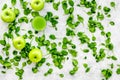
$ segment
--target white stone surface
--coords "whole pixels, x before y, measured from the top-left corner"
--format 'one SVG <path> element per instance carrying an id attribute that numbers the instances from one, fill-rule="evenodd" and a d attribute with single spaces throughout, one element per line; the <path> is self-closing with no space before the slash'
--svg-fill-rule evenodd
<path id="1" fill-rule="evenodd" d="M 113 75 L 112 76 L 109 80 L 120 80 L 120 75 L 118 75 L 116 74 L 117 64 L 120 64 L 120 36 L 119 38 L 120 32 L 120 0 L 96 0 L 99 5 L 107 6 L 111 6 L 109 5 L 111 1 L 115 1 L 116 3 L 116 4 L 115 8 L 112 8 L 110 14 L 111 12 L 112 17 L 108 19 L 109 18 L 105 18 L 102 23 L 103 23 L 105 27 L 105 31 L 110 31 L 112 34 L 112 41 L 114 45 L 114 49 L 113 52 L 108 51 L 107 54 L 114 55 L 119 59 L 116 61 L 105 59 L 102 61 L 98 63 L 96 63 L 94 58 L 91 53 L 85 54 L 81 51 L 81 48 L 85 47 L 84 45 L 80 45 L 79 41 L 78 41 L 77 37 L 75 37 L 71 38 L 76 45 L 77 45 L 77 49 L 78 53 L 79 54 L 77 58 L 79 62 L 79 69 L 77 73 L 73 76 L 69 75 L 69 72 L 72 68 L 73 67 L 71 61 L 72 58 L 71 55 L 69 60 L 64 62 L 64 68 L 60 70 L 53 65 L 50 55 L 46 56 L 47 52 L 42 48 L 44 55 L 44 57 L 47 57 L 47 61 L 45 62 L 49 62 L 52 64 L 51 66 L 54 70 L 52 74 L 53 75 L 49 75 L 46 77 L 44 77 L 44 73 L 51 67 L 48 67 L 44 64 L 43 66 L 39 68 L 39 72 L 37 74 L 33 74 L 31 70 L 31 68 L 35 65 L 33 64 L 24 68 L 25 72 L 23 76 L 23 80 L 102 80 L 103 76 L 101 74 L 101 69 L 108 68 L 110 68 L 109 64 L 114 63 Z M 61 41 L 64 36 L 65 36 L 66 20 L 68 16 L 65 15 L 60 4 L 59 9 L 60 10 L 56 11 L 52 8 L 52 4 L 45 3 L 45 8 L 39 13 L 43 16 L 47 15 L 46 14 L 46 12 L 50 11 L 54 13 L 54 15 L 58 15 L 59 17 L 59 23 L 58 25 L 57 23 L 58 31 L 56 31 L 52 28 L 50 23 L 48 21 L 47 26 L 46 30 L 41 32 L 35 36 L 39 36 L 45 33 L 47 37 L 52 33 L 56 35 L 57 39 L 56 42 Z M 84 8 L 75 7 L 75 9 L 74 14 L 76 18 L 76 15 L 79 14 L 84 17 L 85 20 L 84 25 L 80 24 L 75 30 L 76 32 L 81 31 L 85 32 L 87 35 L 91 36 L 92 34 L 88 31 L 87 27 L 87 23 L 88 17 L 85 12 L 86 12 L 86 9 Z M 7 73 L 5 74 L 0 73 L 0 80 L 18 80 L 18 78 L 15 74 L 15 67 L 13 67 L 13 70 L 7 70 Z M 7 26 L 8 24 L 3 22 L 0 18 L 0 39 L 2 39 L 2 34 L 8 30 Z M 31 28 L 31 24 L 22 23 L 20 26 L 21 28 L 27 30 L 25 31 L 20 31 L 21 35 L 25 34 L 27 31 L 29 29 L 34 30 Z M 0 14 L 2 11 L 1 9 L 5 2 L 9 7 L 12 7 L 10 1 L 12 0 L 0 0 Z M 98 29 L 97 31 L 95 34 L 95 35 L 97 38 L 97 42 L 98 44 L 102 42 L 103 42 L 104 39 L 105 38 L 100 36 L 100 32 Z M 85 73 L 85 70 L 82 65 L 84 63 L 88 63 L 88 64 L 91 69 L 89 73 Z M 16 1 L 18 2 L 17 5 L 15 7 L 19 8 L 21 11 L 20 10 L 21 15 L 19 17 L 23 16 L 23 11 L 20 5 L 19 0 Z M 112 19 L 115 23 L 115 26 L 113 27 L 109 25 L 109 21 L 111 21 Z M 65 77 L 64 78 L 60 78 L 59 75 L 59 73 L 63 73 Z M 76 6 L 79 2 L 79 0 L 74 0 Z M 0 46 L 0 55 L 5 55 L 1 53 L 2 46 Z M 15 48 L 11 45 L 11 53 L 12 55 L 12 50 Z M 83 59 L 86 55 L 88 59 L 86 60 Z M 55 0 L 56 2 L 60 0 Z M 12 43 L 10 39 L 9 41 L 11 43 Z M 34 45 L 35 45 L 33 41 L 32 43 Z M 1 71 L 3 69 L 1 68 L 0 68 Z M 31 0 L 27 0 L 28 2 Z M 31 16 L 27 16 L 30 17 L 31 19 Z"/>

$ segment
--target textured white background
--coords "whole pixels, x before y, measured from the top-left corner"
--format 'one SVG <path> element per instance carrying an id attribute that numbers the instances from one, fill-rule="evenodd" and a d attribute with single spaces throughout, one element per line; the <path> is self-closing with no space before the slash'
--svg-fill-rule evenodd
<path id="1" fill-rule="evenodd" d="M 96 63 L 94 58 L 91 53 L 85 54 L 81 51 L 81 48 L 86 47 L 81 45 L 80 44 L 77 38 L 78 37 L 75 37 L 71 38 L 76 45 L 77 45 L 77 49 L 78 53 L 79 54 L 77 58 L 79 62 L 79 69 L 77 73 L 73 76 L 69 75 L 69 70 L 71 70 L 73 66 L 72 67 L 71 60 L 72 58 L 71 55 L 69 60 L 64 62 L 64 68 L 61 70 L 57 69 L 52 63 L 52 59 L 51 59 L 50 55 L 48 55 L 46 56 L 47 52 L 42 47 L 44 57 L 48 57 L 46 62 L 50 62 L 52 64 L 51 66 L 54 70 L 52 74 L 53 75 L 49 75 L 46 77 L 45 78 L 43 74 L 51 67 L 48 67 L 44 64 L 43 66 L 39 68 L 39 72 L 37 74 L 33 74 L 31 70 L 31 68 L 35 65 L 33 64 L 24 68 L 25 72 L 23 76 L 23 80 L 100 80 L 104 77 L 101 74 L 101 69 L 108 68 L 110 68 L 109 64 L 113 63 L 115 64 L 115 66 L 113 70 L 113 74 L 110 80 L 120 80 L 120 76 L 115 73 L 117 67 L 116 65 L 118 64 L 120 64 L 120 28 L 120 0 L 96 0 L 99 5 L 108 6 L 109 6 L 110 1 L 115 1 L 116 3 L 116 5 L 114 9 L 113 7 L 110 13 L 111 13 L 112 17 L 108 19 L 109 18 L 105 18 L 102 23 L 103 23 L 105 27 L 105 31 L 111 31 L 112 35 L 112 41 L 115 47 L 114 48 L 113 52 L 107 51 L 107 54 L 111 55 L 115 55 L 118 59 L 117 61 L 114 61 L 106 59 L 98 63 Z M 52 4 L 45 3 L 45 8 L 39 13 L 43 16 L 45 16 L 47 11 L 52 11 L 54 14 L 59 16 L 59 24 L 57 24 L 58 30 L 59 31 L 56 31 L 52 28 L 50 23 L 48 21 L 47 26 L 46 30 L 41 32 L 37 36 L 43 35 L 41 34 L 45 33 L 47 37 L 48 36 L 52 33 L 55 34 L 56 34 L 57 39 L 56 42 L 61 41 L 64 36 L 65 36 L 66 20 L 68 16 L 65 16 L 60 4 L 59 9 L 60 10 L 56 11 L 52 8 Z M 80 24 L 75 30 L 76 32 L 80 31 L 84 31 L 87 35 L 91 36 L 92 34 L 88 31 L 86 23 L 88 19 L 88 16 L 85 14 L 86 10 L 87 9 L 83 8 L 75 7 L 75 9 L 74 14 L 76 18 L 76 15 L 79 14 L 84 17 L 85 21 L 84 24 L 84 28 L 82 24 Z M 7 73 L 5 74 L 1 74 L 0 72 L 0 80 L 16 80 L 19 78 L 14 74 L 15 72 L 15 67 L 13 67 L 13 70 L 7 70 Z M 7 26 L 9 24 L 4 23 L 0 18 L 0 39 L 2 39 L 2 34 L 8 29 Z M 27 24 L 23 23 L 20 26 L 21 28 L 27 30 L 25 31 L 20 31 L 21 36 L 22 35 L 26 33 L 28 29 L 34 30 L 31 28 L 31 24 Z M 0 0 L 0 14 L 2 11 L 1 9 L 5 2 L 9 7 L 11 7 L 11 3 L 9 2 L 12 0 Z M 95 32 L 95 36 L 97 37 L 97 42 L 98 44 L 104 41 L 104 37 L 101 37 L 100 35 L 100 31 L 98 30 L 96 34 Z M 91 69 L 89 73 L 85 73 L 85 70 L 82 65 L 84 63 L 88 63 L 89 67 L 91 67 Z M 19 0 L 17 0 L 18 2 L 16 6 L 14 6 L 18 8 L 21 10 L 21 14 L 19 17 L 23 16 L 23 11 L 20 5 Z M 110 20 L 112 20 L 115 22 L 115 26 L 113 27 L 108 24 Z M 60 78 L 59 75 L 59 73 L 64 73 L 65 78 Z M 74 0 L 76 6 L 79 2 L 79 0 Z M 4 56 L 5 55 L 1 53 L 2 46 L 0 46 L 0 54 Z M 11 46 L 11 52 L 14 48 L 11 44 Z M 86 56 L 87 56 L 87 60 L 82 59 Z M 33 43 L 32 41 L 33 45 L 35 45 L 34 41 Z M 10 42 L 11 43 L 11 40 L 7 40 Z M 60 0 L 55 0 L 56 2 Z M 31 16 L 27 16 L 30 18 L 31 18 Z M 0 68 L 1 71 L 3 69 L 1 68 Z M 31 0 L 27 0 L 28 2 Z"/>

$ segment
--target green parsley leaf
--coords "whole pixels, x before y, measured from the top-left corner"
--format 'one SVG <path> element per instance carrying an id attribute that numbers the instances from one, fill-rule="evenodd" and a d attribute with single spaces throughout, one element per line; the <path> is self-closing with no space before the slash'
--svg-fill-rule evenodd
<path id="1" fill-rule="evenodd" d="M 73 0 L 68 0 L 68 2 L 70 6 L 74 6 L 74 4 Z"/>
<path id="2" fill-rule="evenodd" d="M 18 69 L 17 67 L 17 71 L 15 73 L 19 78 L 20 79 L 24 78 L 22 77 L 24 72 L 24 70 L 22 69 Z"/>
<path id="3" fill-rule="evenodd" d="M 103 8 L 103 9 L 106 14 L 107 14 L 112 10 L 106 6 Z"/>
<path id="4" fill-rule="evenodd" d="M 40 16 L 39 12 L 35 11 L 34 11 L 32 12 L 31 13 L 31 14 L 33 17 Z"/>
<path id="5" fill-rule="evenodd" d="M 53 34 L 52 33 L 49 37 L 50 39 L 55 40 L 56 38 L 57 37 Z"/>
<path id="6" fill-rule="evenodd" d="M 7 4 L 4 4 L 2 8 L 2 10 L 5 10 L 7 8 Z"/>
<path id="7" fill-rule="evenodd" d="M 112 70 L 108 69 L 102 69 L 101 71 L 102 75 L 106 78 L 104 79 L 109 79 L 112 75 L 112 73 L 113 75 Z"/>
<path id="8" fill-rule="evenodd" d="M 83 52 L 88 53 L 89 51 L 89 49 L 83 49 Z"/>
<path id="9" fill-rule="evenodd" d="M 69 52 L 73 57 L 77 57 L 77 51 L 72 49 L 67 50 L 69 51 Z"/>
<path id="10" fill-rule="evenodd" d="M 15 0 L 11 0 L 12 5 L 14 6 L 15 5 L 17 1 Z"/>
<path id="11" fill-rule="evenodd" d="M 72 30 L 68 28 L 66 28 L 66 35 L 69 36 L 75 36 L 75 32 Z"/>
<path id="12" fill-rule="evenodd" d="M 85 71 L 86 73 L 90 71 L 90 67 L 89 67 L 88 68 L 87 67 Z"/>
<path id="13" fill-rule="evenodd" d="M 110 2 L 110 6 L 113 7 L 115 7 L 116 3 L 115 5 L 115 2 Z"/>
<path id="14" fill-rule="evenodd" d="M 83 16 L 82 18 L 80 15 L 77 15 L 78 21 L 82 23 L 84 22 Z"/>
<path id="15" fill-rule="evenodd" d="M 62 6 L 63 10 L 66 10 L 68 6 L 67 3 L 67 1 L 65 0 L 62 1 Z"/>
<path id="16" fill-rule="evenodd" d="M 115 56 L 111 56 L 112 60 L 117 60 L 117 57 Z"/>
<path id="17" fill-rule="evenodd" d="M 104 19 L 104 15 L 102 13 L 98 12 L 97 15 L 97 19 L 99 20 L 103 20 Z"/>
<path id="18" fill-rule="evenodd" d="M 56 10 L 58 10 L 58 8 L 60 4 L 60 2 L 56 2 L 58 3 L 53 3 L 53 8 Z"/>
<path id="19" fill-rule="evenodd" d="M 59 74 L 59 75 L 62 79 L 64 76 L 64 74 Z"/>
<path id="20" fill-rule="evenodd" d="M 116 72 L 119 76 L 120 72 L 120 68 L 117 68 Z"/>
<path id="21" fill-rule="evenodd" d="M 84 68 L 87 68 L 88 66 L 87 62 L 86 64 L 85 62 L 83 65 Z"/>
<path id="22" fill-rule="evenodd" d="M 78 65 L 78 61 L 75 59 L 73 59 L 72 62 L 73 66 L 77 66 Z"/>
<path id="23" fill-rule="evenodd" d="M 32 10 L 30 8 L 26 8 L 25 10 L 24 8 L 24 14 L 26 15 L 30 14 Z"/>
<path id="24" fill-rule="evenodd" d="M 0 44 L 4 46 L 6 45 L 6 40 L 0 40 Z"/>
<path id="25" fill-rule="evenodd" d="M 19 18 L 18 21 L 20 23 L 24 22 L 27 23 L 28 23 L 28 19 L 25 15 L 24 17 Z"/>
<path id="26" fill-rule="evenodd" d="M 37 73 L 38 71 L 38 69 L 36 68 L 32 68 L 32 72 L 34 73 Z"/>
<path id="27" fill-rule="evenodd" d="M 112 26 L 114 26 L 116 24 L 112 21 L 111 21 L 108 23 Z"/>

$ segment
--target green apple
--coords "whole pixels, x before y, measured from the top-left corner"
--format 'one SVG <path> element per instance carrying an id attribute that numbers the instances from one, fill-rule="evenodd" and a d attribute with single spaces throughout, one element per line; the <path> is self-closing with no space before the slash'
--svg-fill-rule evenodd
<path id="1" fill-rule="evenodd" d="M 39 11 L 43 9 L 44 7 L 44 1 L 42 0 L 32 0 L 30 4 L 33 10 Z"/>
<path id="2" fill-rule="evenodd" d="M 35 62 L 39 62 L 42 58 L 42 51 L 40 49 L 36 48 L 34 49 L 32 49 L 29 54 L 29 57 L 30 61 Z"/>
<path id="3" fill-rule="evenodd" d="M 26 43 L 25 39 L 21 36 L 14 38 L 13 41 L 13 46 L 18 50 L 20 50 L 24 48 L 26 44 Z"/>
<path id="4" fill-rule="evenodd" d="M 4 10 L 3 10 L 1 14 L 1 18 L 4 22 L 8 22 L 9 23 L 14 21 L 16 17 L 16 16 L 13 10 L 9 8 L 8 8 Z"/>
<path id="5" fill-rule="evenodd" d="M 35 31 L 40 31 L 45 29 L 46 27 L 46 19 L 45 21 L 44 17 L 40 16 L 36 16 L 32 21 L 32 25 L 33 29 L 37 30 Z"/>

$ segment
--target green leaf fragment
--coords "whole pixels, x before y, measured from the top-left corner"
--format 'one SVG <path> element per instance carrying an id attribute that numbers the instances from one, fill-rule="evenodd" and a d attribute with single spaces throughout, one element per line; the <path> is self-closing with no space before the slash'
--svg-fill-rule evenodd
<path id="1" fill-rule="evenodd" d="M 75 59 L 73 59 L 72 62 L 73 66 L 77 66 L 78 65 L 78 61 Z"/>
<path id="2" fill-rule="evenodd" d="M 116 24 L 112 21 L 111 21 L 108 23 L 112 26 L 114 26 Z"/>
<path id="3" fill-rule="evenodd" d="M 24 17 L 19 18 L 18 21 L 20 23 L 24 22 L 27 23 L 28 23 L 28 19 L 25 15 Z"/>
<path id="4" fill-rule="evenodd" d="M 60 4 L 60 2 L 56 2 L 58 3 L 53 3 L 53 8 L 56 10 L 58 10 L 58 8 Z"/>
<path id="5" fill-rule="evenodd" d="M 68 28 L 66 28 L 66 35 L 69 36 L 75 36 L 75 32 L 72 30 Z"/>
<path id="6" fill-rule="evenodd" d="M 68 6 L 67 3 L 67 1 L 65 0 L 62 1 L 62 6 L 63 10 L 66 10 Z"/>
<path id="7" fill-rule="evenodd" d="M 26 8 L 25 10 L 24 8 L 24 13 L 25 15 L 29 15 L 30 14 L 32 10 L 30 8 Z"/>
<path id="8" fill-rule="evenodd" d="M 0 40 L 0 44 L 4 46 L 6 45 L 6 40 Z"/>
<path id="9" fill-rule="evenodd" d="M 39 12 L 35 11 L 34 11 L 32 12 L 31 13 L 31 14 L 33 17 L 40 16 Z"/>
<path id="10" fill-rule="evenodd" d="M 2 10 L 5 10 L 7 8 L 7 4 L 4 4 L 2 8 Z"/>
<path id="11" fill-rule="evenodd" d="M 53 34 L 52 33 L 49 37 L 50 39 L 55 40 L 56 38 L 57 37 Z"/>
<path id="12" fill-rule="evenodd" d="M 38 69 L 33 67 L 32 70 L 33 73 L 37 73 L 39 70 Z"/>
<path id="13" fill-rule="evenodd" d="M 103 9 L 106 15 L 107 14 L 112 10 L 106 6 L 103 8 Z"/>
<path id="14" fill-rule="evenodd" d="M 73 57 L 77 57 L 77 51 L 72 49 L 69 49 L 68 51 Z"/>
<path id="15" fill-rule="evenodd" d="M 89 66 L 88 69 L 87 67 L 85 71 L 86 73 L 90 71 L 90 70 Z"/>
<path id="16" fill-rule="evenodd" d="M 74 1 L 72 0 L 68 0 L 68 2 L 70 6 L 74 6 Z"/>
<path id="17" fill-rule="evenodd" d="M 14 6 L 15 5 L 17 1 L 15 0 L 11 0 L 12 5 Z"/>
<path id="18" fill-rule="evenodd" d="M 49 70 L 48 68 L 48 70 L 45 74 L 44 72 L 44 76 L 49 76 L 47 75 L 52 74 L 53 70 L 51 67 Z"/>
<path id="19" fill-rule="evenodd" d="M 119 76 L 120 72 L 120 68 L 117 68 L 116 72 Z"/>
<path id="20" fill-rule="evenodd" d="M 87 62 L 86 64 L 85 62 L 83 65 L 84 68 L 87 68 L 88 66 Z"/>
<path id="21" fill-rule="evenodd" d="M 64 76 L 64 74 L 59 74 L 59 75 L 62 79 Z"/>
<path id="22" fill-rule="evenodd" d="M 115 2 L 110 2 L 110 6 L 113 7 L 115 7 L 116 3 L 115 5 Z"/>
<path id="23" fill-rule="evenodd" d="M 112 60 L 117 60 L 117 57 L 115 56 L 111 56 Z"/>
<path id="24" fill-rule="evenodd" d="M 77 15 L 78 21 L 82 23 L 84 22 L 83 16 L 82 18 L 80 15 Z"/>
<path id="25" fill-rule="evenodd" d="M 24 70 L 22 69 L 18 69 L 17 67 L 17 71 L 15 73 L 19 78 L 20 79 L 24 78 L 23 77 Z"/>
<path id="26" fill-rule="evenodd" d="M 102 69 L 101 72 L 102 74 L 105 78 L 106 79 L 108 80 L 112 75 L 113 74 L 112 70 L 108 69 Z"/>

